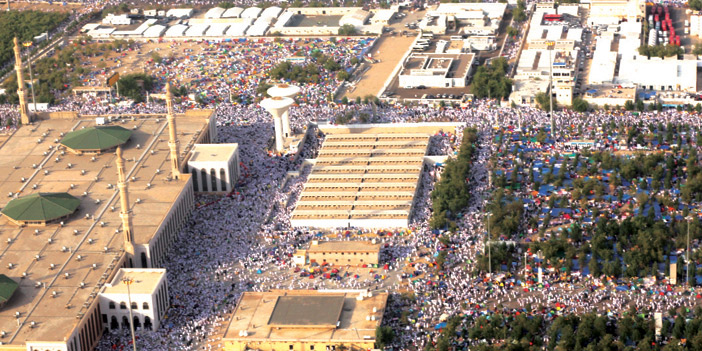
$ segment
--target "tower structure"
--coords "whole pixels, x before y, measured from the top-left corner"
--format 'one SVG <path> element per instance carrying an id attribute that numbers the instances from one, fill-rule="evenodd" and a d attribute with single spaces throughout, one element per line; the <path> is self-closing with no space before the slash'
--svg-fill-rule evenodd
<path id="1" fill-rule="evenodd" d="M 285 138 L 284 136 L 282 120 L 283 116 L 288 110 L 290 106 L 294 103 L 293 99 L 285 97 L 275 97 L 271 98 L 265 99 L 259 104 L 273 116 L 275 131 L 275 137 L 276 151 L 279 152 L 283 151 Z"/>
<path id="2" fill-rule="evenodd" d="M 268 89 L 267 92 L 271 97 L 276 97 L 289 98 L 294 99 L 294 97 L 298 95 L 301 90 L 301 88 L 297 86 L 286 84 L 276 84 L 276 85 Z M 283 135 L 287 138 L 292 136 L 292 134 L 290 126 L 289 109 L 282 114 L 281 118 Z"/>
<path id="3" fill-rule="evenodd" d="M 128 190 L 126 180 L 126 174 L 124 164 L 124 160 L 122 156 L 122 151 L 121 146 L 117 146 L 116 153 L 117 157 L 116 162 L 118 174 L 118 186 L 120 198 L 120 213 L 119 215 L 122 221 L 122 229 L 124 237 L 124 243 L 125 251 L 133 257 L 134 255 L 134 236 L 132 231 L 131 216 L 129 206 Z"/>
<path id="4" fill-rule="evenodd" d="M 167 119 L 169 127 L 169 139 L 168 144 L 170 151 L 170 155 L 172 172 L 174 179 L 179 179 L 181 175 L 179 159 L 179 149 L 176 137 L 176 130 L 175 113 L 173 107 L 172 101 L 173 97 L 170 87 L 170 82 L 167 82 L 166 87 Z"/>
<path id="5" fill-rule="evenodd" d="M 15 68 L 17 75 L 17 80 L 18 88 L 17 92 L 19 99 L 21 123 L 25 125 L 30 123 L 31 121 L 28 110 L 26 99 L 25 83 L 22 68 L 23 68 L 20 50 L 19 42 L 17 36 L 14 39 Z"/>

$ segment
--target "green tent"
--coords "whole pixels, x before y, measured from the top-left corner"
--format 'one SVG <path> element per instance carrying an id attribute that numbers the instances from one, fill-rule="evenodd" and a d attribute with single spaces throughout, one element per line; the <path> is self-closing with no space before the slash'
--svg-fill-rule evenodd
<path id="1" fill-rule="evenodd" d="M 71 149 L 84 151 L 105 150 L 126 143 L 131 136 L 132 131 L 119 126 L 97 126 L 89 128 L 81 129 L 69 133 L 61 140 L 61 144 Z"/>
<path id="2" fill-rule="evenodd" d="M 0 306 L 1 306 L 8 302 L 18 288 L 18 283 L 4 274 L 0 274 Z"/>
<path id="3" fill-rule="evenodd" d="M 2 210 L 1 213 L 16 221 L 49 221 L 72 214 L 78 207 L 80 203 L 79 199 L 67 193 L 37 193 L 11 200 Z"/>

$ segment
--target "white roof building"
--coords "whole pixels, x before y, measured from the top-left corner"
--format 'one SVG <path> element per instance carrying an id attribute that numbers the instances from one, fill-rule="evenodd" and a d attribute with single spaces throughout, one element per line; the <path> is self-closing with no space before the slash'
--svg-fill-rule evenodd
<path id="1" fill-rule="evenodd" d="M 167 28 L 166 26 L 162 25 L 151 25 L 143 34 L 143 36 L 149 38 L 155 38 L 160 37 L 166 32 Z"/>
<path id="2" fill-rule="evenodd" d="M 235 24 L 232 24 L 229 28 L 226 33 L 226 36 L 233 37 L 242 37 L 246 35 L 246 30 L 249 28 L 250 24 L 248 23 L 239 23 Z"/>
<path id="3" fill-rule="evenodd" d="M 261 18 L 269 18 L 274 19 L 279 17 L 283 11 L 283 9 L 279 7 L 275 6 L 271 6 L 262 11 L 260 15 Z"/>
<path id="4" fill-rule="evenodd" d="M 185 33 L 189 26 L 181 24 L 177 24 L 168 28 L 164 36 L 167 37 L 180 37 L 184 36 Z"/>
<path id="5" fill-rule="evenodd" d="M 649 59 L 646 57 L 635 54 L 628 55 L 622 55 L 619 67 L 619 74 L 615 79 L 616 84 L 626 85 L 637 84 L 641 89 L 654 90 L 669 90 L 691 92 L 696 92 L 697 80 L 697 60 L 679 60 L 675 57 L 663 59 L 657 57 Z"/>
<path id="6" fill-rule="evenodd" d="M 246 9 L 240 14 L 241 19 L 242 18 L 258 18 L 262 11 L 262 9 L 257 7 L 250 7 Z"/>
<path id="7" fill-rule="evenodd" d="M 223 13 L 221 17 L 224 18 L 239 18 L 244 9 L 240 7 L 233 7 L 228 9 Z"/>
<path id="8" fill-rule="evenodd" d="M 268 30 L 269 26 L 270 25 L 264 24 L 260 24 L 262 25 L 253 25 L 248 28 L 246 32 L 247 37 L 248 36 L 261 36 L 265 35 Z"/>
<path id="9" fill-rule="evenodd" d="M 572 40 L 576 42 L 580 42 L 582 40 L 583 34 L 583 29 L 581 28 L 570 28 L 567 33 L 566 38 L 568 40 Z"/>
<path id="10" fill-rule="evenodd" d="M 617 53 L 607 50 L 595 50 L 589 72 L 588 82 L 592 85 L 609 84 L 613 83 L 614 77 L 617 58 Z"/>
<path id="11" fill-rule="evenodd" d="M 375 13 L 371 19 L 371 23 L 376 24 L 388 24 L 391 19 L 392 19 L 396 12 L 395 10 L 391 9 L 382 9 L 375 12 Z"/>
<path id="12" fill-rule="evenodd" d="M 194 14 L 194 10 L 191 8 L 178 8 L 176 9 L 171 9 L 166 12 L 166 17 L 183 18 L 190 18 Z"/>
<path id="13" fill-rule="evenodd" d="M 221 18 L 223 13 L 227 10 L 219 7 L 215 7 L 208 10 L 205 15 L 205 18 L 210 19 L 214 19 Z"/>
<path id="14" fill-rule="evenodd" d="M 189 172 L 192 176 L 196 192 L 225 193 L 230 193 L 238 181 L 240 173 L 239 168 L 239 159 L 238 144 L 195 144 L 192 149 L 187 163 Z"/>
<path id="15" fill-rule="evenodd" d="M 154 330 L 159 328 L 160 322 L 165 315 L 169 306 L 168 287 L 165 269 L 121 268 L 110 283 L 106 283 L 99 294 L 99 302 L 101 311 L 108 320 L 105 326 L 113 330 L 129 326 L 130 308 L 133 318 L 134 328 L 141 329 Z M 130 280 L 129 290 L 123 280 Z M 128 305 L 131 299 L 131 306 Z"/>
<path id="16" fill-rule="evenodd" d="M 339 25 L 342 26 L 347 25 L 351 25 L 357 28 L 359 28 L 363 26 L 370 16 L 370 13 L 359 8 L 356 10 L 347 14 L 343 15 L 339 21 Z"/>
<path id="17" fill-rule="evenodd" d="M 199 37 L 203 36 L 210 26 L 209 24 L 196 24 L 191 26 L 190 26 L 185 33 L 185 36 L 192 37 Z"/>
<path id="18" fill-rule="evenodd" d="M 219 37 L 224 36 L 227 30 L 230 26 L 229 24 L 225 23 L 213 23 L 213 25 L 212 23 L 207 31 L 206 30 L 205 36 L 212 37 Z"/>

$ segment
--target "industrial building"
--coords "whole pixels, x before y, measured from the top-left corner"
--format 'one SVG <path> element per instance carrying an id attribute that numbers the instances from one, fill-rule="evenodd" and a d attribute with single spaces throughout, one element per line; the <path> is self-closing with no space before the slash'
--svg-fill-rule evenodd
<path id="1" fill-rule="evenodd" d="M 641 22 L 645 15 L 646 0 L 585 0 L 580 3 L 589 10 L 588 20 L 587 21 L 589 25 L 614 24 L 618 24 L 624 22 Z"/>
<path id="2" fill-rule="evenodd" d="M 308 249 L 300 250 L 293 254 L 293 261 L 296 265 L 303 266 L 313 263 L 321 265 L 344 266 L 349 265 L 357 266 L 366 265 L 375 265 L 379 264 L 380 245 L 374 242 L 354 241 L 321 241 L 315 240 L 310 243 Z"/>
<path id="3" fill-rule="evenodd" d="M 402 88 L 412 88 L 420 86 L 444 88 L 457 87 L 466 87 L 472 70 L 475 54 L 471 53 L 465 54 L 421 53 L 412 53 L 407 57 L 399 74 L 399 86 Z"/>
<path id="4" fill-rule="evenodd" d="M 366 11 L 359 7 L 327 7 L 321 8 L 309 7 L 307 8 L 288 8 L 279 16 L 276 22 L 271 29 L 271 32 L 278 32 L 284 35 L 337 35 L 340 27 L 344 25 L 353 25 L 360 33 L 373 33 L 378 34 L 382 32 L 383 24 L 369 24 L 370 12 Z"/>
<path id="5" fill-rule="evenodd" d="M 128 271 L 119 272 L 121 268 L 162 268 L 168 248 L 175 239 L 176 233 L 187 219 L 194 205 L 194 186 L 189 173 L 183 172 L 181 163 L 196 143 L 208 143 L 216 138 L 213 110 L 193 110 L 175 116 L 169 102 L 167 118 L 134 116 L 130 119 L 111 116 L 95 119 L 54 117 L 23 124 L 0 148 L 0 157 L 8 166 L 0 186 L 6 196 L 0 203 L 4 211 L 0 221 L 0 240 L 6 243 L 0 262 L 6 275 L 20 284 L 16 292 L 6 300 L 0 314 L 0 341 L 3 349 L 76 351 L 93 349 L 106 328 L 110 327 L 113 315 L 123 327 L 122 309 L 101 306 L 100 292 L 107 294 L 123 288 L 118 282 Z M 147 309 L 140 298 L 136 314 L 142 327 L 156 327 L 168 304 L 167 299 L 151 300 Z M 152 286 L 154 291 L 165 286 L 165 275 L 155 280 L 135 277 L 135 290 L 142 284 Z M 108 127 L 121 127 L 112 133 L 97 127 L 98 122 Z M 91 134 L 100 140 L 91 140 Z"/>
<path id="6" fill-rule="evenodd" d="M 387 303 L 388 293 L 357 291 L 274 290 L 269 292 L 246 292 L 242 294 L 230 319 L 223 340 L 223 351 L 241 351 L 255 349 L 263 351 L 284 350 L 306 351 L 311 350 L 335 350 L 343 345 L 346 350 L 366 350 L 374 348 L 376 327 L 381 325 Z"/>
<path id="7" fill-rule="evenodd" d="M 473 35 L 496 35 L 498 28 L 507 8 L 507 4 L 497 3 L 442 3 L 434 10 L 428 11 L 426 16 L 419 24 L 420 29 L 437 34 L 444 34 L 451 30 L 464 34 Z"/>
<path id="8" fill-rule="evenodd" d="M 659 58 L 649 58 L 635 54 L 623 56 L 620 61 L 619 73 L 614 80 L 615 84 L 630 86 L 635 85 L 640 89 L 662 91 L 672 91 L 697 92 L 697 60 L 680 60 L 675 57 L 663 59 Z"/>

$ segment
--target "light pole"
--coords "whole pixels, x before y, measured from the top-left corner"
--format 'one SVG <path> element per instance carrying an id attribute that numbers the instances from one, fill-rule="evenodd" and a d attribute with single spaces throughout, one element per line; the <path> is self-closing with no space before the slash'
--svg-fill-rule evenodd
<path id="1" fill-rule="evenodd" d="M 490 277 L 492 272 L 491 267 L 491 247 L 490 243 L 491 239 L 490 234 L 490 222 L 489 224 L 490 217 L 490 213 L 488 213 L 487 216 L 487 235 L 488 255 L 488 261 L 489 273 Z"/>
<path id="2" fill-rule="evenodd" d="M 686 278 L 688 287 L 692 286 L 691 285 L 690 280 L 690 270 L 689 266 L 690 260 L 690 223 L 693 217 L 689 216 L 687 218 L 686 216 L 687 224 L 687 245 L 686 266 Z"/>
<path id="3" fill-rule="evenodd" d="M 552 52 L 555 46 L 555 41 L 549 41 L 546 43 L 549 54 L 549 107 L 551 122 L 551 134 L 555 141 L 555 119 L 553 113 L 553 84 L 552 80 L 553 74 L 552 69 L 553 65 Z"/>
<path id="4" fill-rule="evenodd" d="M 135 281 L 129 278 L 125 278 L 121 281 L 127 285 L 128 296 L 128 300 L 129 306 L 128 304 L 129 318 L 130 328 L 132 340 L 133 348 L 134 351 L 137 351 L 135 336 L 133 321 L 132 309 L 132 305 L 130 291 L 130 285 Z"/>
<path id="5" fill-rule="evenodd" d="M 34 108 L 34 113 L 37 113 L 37 109 L 35 96 L 34 85 L 32 70 L 31 53 L 32 52 L 28 53 L 28 63 L 30 76 L 32 97 Z M 31 42 L 26 42 L 22 44 L 26 47 L 30 47 L 34 44 Z"/>

